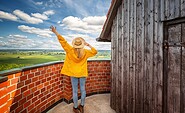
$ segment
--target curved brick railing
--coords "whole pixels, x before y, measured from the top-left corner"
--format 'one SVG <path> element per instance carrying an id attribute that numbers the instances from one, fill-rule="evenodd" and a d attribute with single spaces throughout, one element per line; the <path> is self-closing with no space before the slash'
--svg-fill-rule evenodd
<path id="1" fill-rule="evenodd" d="M 5 72 L 1 72 L 0 75 L 1 75 L 0 80 L 0 112 L 3 113 L 10 113 L 8 112 L 15 113 L 35 113 L 46 112 L 58 103 L 64 101 L 68 103 L 72 102 L 72 90 L 71 86 L 70 77 L 63 75 L 60 74 L 60 71 L 63 65 L 63 62 L 52 62 L 54 63 L 49 63 L 27 67 L 20 69 L 16 69 Z M 89 75 L 86 82 L 86 90 L 87 96 L 93 94 L 110 92 L 110 62 L 109 60 L 101 61 L 98 60 L 94 61 L 88 61 L 88 65 Z M 80 93 L 79 91 L 79 95 L 80 97 Z"/>

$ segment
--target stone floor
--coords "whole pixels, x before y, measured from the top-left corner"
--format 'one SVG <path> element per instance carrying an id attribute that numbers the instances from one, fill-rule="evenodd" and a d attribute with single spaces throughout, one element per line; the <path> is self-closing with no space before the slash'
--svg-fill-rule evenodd
<path id="1" fill-rule="evenodd" d="M 117 113 L 112 109 L 110 107 L 110 94 L 96 94 L 98 95 L 94 95 L 87 97 L 86 98 L 85 107 L 84 109 L 84 113 Z M 73 103 L 69 104 L 67 104 L 64 102 L 63 102 L 59 104 L 47 112 L 48 113 L 73 113 L 72 109 L 73 107 Z M 80 99 L 78 102 L 80 103 Z"/>

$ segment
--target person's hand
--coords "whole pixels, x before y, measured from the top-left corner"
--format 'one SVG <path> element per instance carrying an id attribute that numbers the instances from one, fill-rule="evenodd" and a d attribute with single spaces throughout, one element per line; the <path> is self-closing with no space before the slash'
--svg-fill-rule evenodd
<path id="1" fill-rule="evenodd" d="M 50 30 L 54 33 L 58 32 L 56 31 L 56 27 L 52 26 L 50 26 Z"/>

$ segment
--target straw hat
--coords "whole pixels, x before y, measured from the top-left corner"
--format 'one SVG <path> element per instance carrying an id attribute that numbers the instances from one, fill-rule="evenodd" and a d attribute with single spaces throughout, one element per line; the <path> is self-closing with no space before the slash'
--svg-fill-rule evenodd
<path id="1" fill-rule="evenodd" d="M 86 41 L 82 38 L 80 37 L 76 37 L 78 38 L 73 39 L 72 44 L 74 48 L 83 48 L 84 46 L 84 42 Z"/>

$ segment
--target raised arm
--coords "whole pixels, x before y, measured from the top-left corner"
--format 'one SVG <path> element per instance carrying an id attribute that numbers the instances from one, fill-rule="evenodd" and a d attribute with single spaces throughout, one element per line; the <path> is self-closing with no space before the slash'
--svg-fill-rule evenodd
<path id="1" fill-rule="evenodd" d="M 66 52 L 71 51 L 69 50 L 73 47 L 72 46 L 68 44 L 68 43 L 63 36 L 62 36 L 57 32 L 56 27 L 52 26 L 51 25 L 50 29 L 58 38 L 59 41 L 61 45 L 64 49 Z"/>
<path id="2" fill-rule="evenodd" d="M 95 56 L 97 54 L 97 50 L 88 43 L 86 41 L 84 44 L 90 48 L 92 50 L 87 50 L 87 56 L 90 57 Z"/>

